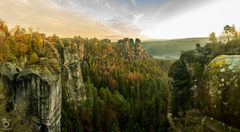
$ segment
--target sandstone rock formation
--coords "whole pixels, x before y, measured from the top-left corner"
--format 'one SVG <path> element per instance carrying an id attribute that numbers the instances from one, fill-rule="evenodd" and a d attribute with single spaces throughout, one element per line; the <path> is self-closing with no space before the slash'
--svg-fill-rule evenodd
<path id="1" fill-rule="evenodd" d="M 240 55 L 221 55 L 212 60 L 208 65 L 208 66 L 204 74 L 202 82 L 200 88 L 200 94 L 201 98 L 200 99 L 203 106 L 203 110 L 208 116 L 212 117 L 217 120 L 222 121 L 222 122 L 239 128 L 240 124 L 240 99 L 239 101 L 240 93 Z"/>
<path id="2" fill-rule="evenodd" d="M 6 95 L 7 99 L 7 103 L 6 105 L 7 111 L 10 111 L 24 107 L 26 107 L 26 120 L 29 119 L 32 125 L 31 127 L 33 131 L 49 131 L 60 132 L 61 130 L 60 122 L 61 114 L 61 102 L 62 96 L 61 78 L 60 74 L 53 75 L 51 72 L 46 69 L 42 70 L 30 68 L 26 69 L 22 69 L 10 63 L 5 63 L 1 68 L 1 73 L 3 77 L 3 81 Z"/>
<path id="3" fill-rule="evenodd" d="M 74 43 L 66 45 L 65 45 L 63 49 L 63 54 L 62 63 L 63 61 L 62 68 L 62 84 L 63 86 L 66 90 L 66 92 L 68 99 L 69 102 L 73 102 L 75 104 L 79 104 L 79 101 L 86 98 L 85 95 L 85 90 L 84 88 L 82 75 L 81 68 L 81 63 L 83 59 L 83 55 L 84 45 L 83 43 Z"/>
<path id="4" fill-rule="evenodd" d="M 7 111 L 17 110 L 21 107 L 26 107 L 25 111 L 26 117 L 22 117 L 30 122 L 32 131 L 41 132 L 61 132 L 61 117 L 62 95 L 63 89 L 67 95 L 67 101 L 71 102 L 71 105 L 76 108 L 80 103 L 80 101 L 85 98 L 85 91 L 83 83 L 81 68 L 81 64 L 83 56 L 83 51 L 84 49 L 83 44 L 71 42 L 65 45 L 60 39 L 58 43 L 54 45 L 45 41 L 46 44 L 44 44 L 46 50 L 46 57 L 39 58 L 39 64 L 31 65 L 26 62 L 20 65 L 14 63 L 6 62 L 0 66 L 0 75 L 3 79 L 6 101 L 7 102 L 6 107 Z"/>
<path id="5" fill-rule="evenodd" d="M 124 40 L 119 40 L 118 43 L 119 47 L 121 51 L 121 55 L 124 57 L 132 59 L 143 59 L 149 57 L 143 48 L 141 44 L 141 43 L 140 39 L 136 39 L 134 44 L 134 40 L 130 38 L 131 39 L 127 38 L 122 39 Z"/>
<path id="6" fill-rule="evenodd" d="M 217 131 L 223 128 L 227 130 L 232 129 L 234 127 L 239 129 L 240 115 L 239 89 L 240 81 L 239 82 L 240 64 L 240 55 L 221 55 L 214 58 L 219 52 L 215 53 L 212 49 L 205 45 L 205 47 L 190 51 L 185 52 L 181 55 L 180 59 L 175 62 L 172 66 L 170 70 L 169 75 L 172 79 L 171 83 L 173 87 L 173 112 L 174 116 L 178 116 L 178 113 L 183 113 L 189 109 L 194 108 L 200 109 L 203 115 L 207 115 L 211 120 L 203 120 L 203 126 L 206 131 Z M 228 54 L 236 54 L 234 53 L 228 52 Z M 221 124 L 220 126 L 219 121 Z"/>

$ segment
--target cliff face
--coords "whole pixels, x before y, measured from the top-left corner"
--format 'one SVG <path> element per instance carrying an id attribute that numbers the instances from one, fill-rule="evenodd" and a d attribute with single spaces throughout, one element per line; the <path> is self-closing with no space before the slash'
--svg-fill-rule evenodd
<path id="1" fill-rule="evenodd" d="M 54 46 L 50 44 L 45 45 L 47 50 L 48 58 L 45 57 L 39 58 L 40 61 L 38 65 L 26 65 L 22 67 L 14 63 L 7 62 L 1 65 L 0 69 L 5 91 L 6 102 L 6 110 L 9 112 L 25 107 L 24 111 L 25 115 L 24 119 L 30 121 L 32 131 L 43 132 L 61 132 L 61 125 L 60 118 L 61 120 L 62 92 L 63 89 L 67 95 L 67 101 L 71 102 L 72 105 L 79 105 L 79 101 L 85 98 L 85 93 L 80 65 L 83 57 L 83 45 L 72 43 L 67 45 Z"/>
<path id="2" fill-rule="evenodd" d="M 7 102 L 6 107 L 7 111 L 18 110 L 26 106 L 25 110 L 26 116 L 25 118 L 30 120 L 32 126 L 31 127 L 33 131 L 57 131 L 55 132 L 61 131 L 60 127 L 61 109 L 62 90 L 61 83 L 61 78 L 60 74 L 53 75 L 47 70 L 32 69 L 32 68 L 25 69 L 21 69 L 14 65 L 10 63 L 6 63 L 1 67 L 2 73 L 4 86 L 5 90 L 5 94 L 7 98 Z"/>

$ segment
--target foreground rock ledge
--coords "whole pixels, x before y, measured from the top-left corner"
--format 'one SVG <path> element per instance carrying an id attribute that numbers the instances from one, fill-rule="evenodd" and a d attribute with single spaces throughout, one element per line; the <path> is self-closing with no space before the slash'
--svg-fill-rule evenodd
<path id="1" fill-rule="evenodd" d="M 202 103 L 203 109 L 209 117 L 213 117 L 215 119 L 234 127 L 239 128 L 240 124 L 240 55 L 221 55 L 212 60 L 209 64 L 207 69 L 204 74 L 200 89 L 201 97 L 200 103 Z"/>
<path id="2" fill-rule="evenodd" d="M 1 68 L 1 72 L 4 86 L 5 90 L 5 94 L 7 98 L 7 102 L 6 107 L 9 111 L 16 109 L 21 109 L 26 106 L 26 119 L 29 119 L 31 123 L 31 127 L 33 131 L 43 131 L 60 132 L 61 130 L 60 120 L 61 116 L 61 101 L 62 99 L 61 74 L 52 75 L 47 69 L 42 70 L 36 69 L 21 69 L 14 65 L 10 63 L 5 63 Z"/>

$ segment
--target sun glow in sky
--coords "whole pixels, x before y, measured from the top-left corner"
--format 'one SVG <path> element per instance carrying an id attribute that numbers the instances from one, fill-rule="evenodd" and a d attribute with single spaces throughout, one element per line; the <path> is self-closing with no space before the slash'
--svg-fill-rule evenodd
<path id="1" fill-rule="evenodd" d="M 76 35 L 87 37 L 108 38 L 114 40 L 124 37 L 139 37 L 143 39 L 166 39 L 175 38 L 198 37 L 208 36 L 209 32 L 215 31 L 218 35 L 226 24 L 235 24 L 238 28 L 240 25 L 240 7 L 239 9 L 240 1 L 238 0 L 0 0 L 0 16 L 6 23 L 12 27 L 18 25 L 25 27 L 30 27 L 50 35 L 54 33 L 63 37 L 70 37 Z"/>

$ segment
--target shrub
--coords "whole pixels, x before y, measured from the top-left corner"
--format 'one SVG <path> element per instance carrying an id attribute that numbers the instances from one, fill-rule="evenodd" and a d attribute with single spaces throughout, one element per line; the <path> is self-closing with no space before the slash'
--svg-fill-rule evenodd
<path id="1" fill-rule="evenodd" d="M 13 54 L 9 53 L 8 52 L 4 58 L 5 62 L 16 62 L 17 60 L 17 59 Z"/>
<path id="2" fill-rule="evenodd" d="M 202 131 L 202 126 L 201 122 L 203 118 L 203 116 L 199 110 L 197 109 L 193 109 L 186 111 L 186 115 L 181 117 L 175 117 L 174 120 L 174 124 L 176 128 L 183 132 L 187 132 L 191 131 L 194 132 L 198 132 Z"/>
<path id="3" fill-rule="evenodd" d="M 29 62 L 31 64 L 37 64 L 35 63 L 39 62 L 39 58 L 38 55 L 34 52 L 30 55 Z"/>

